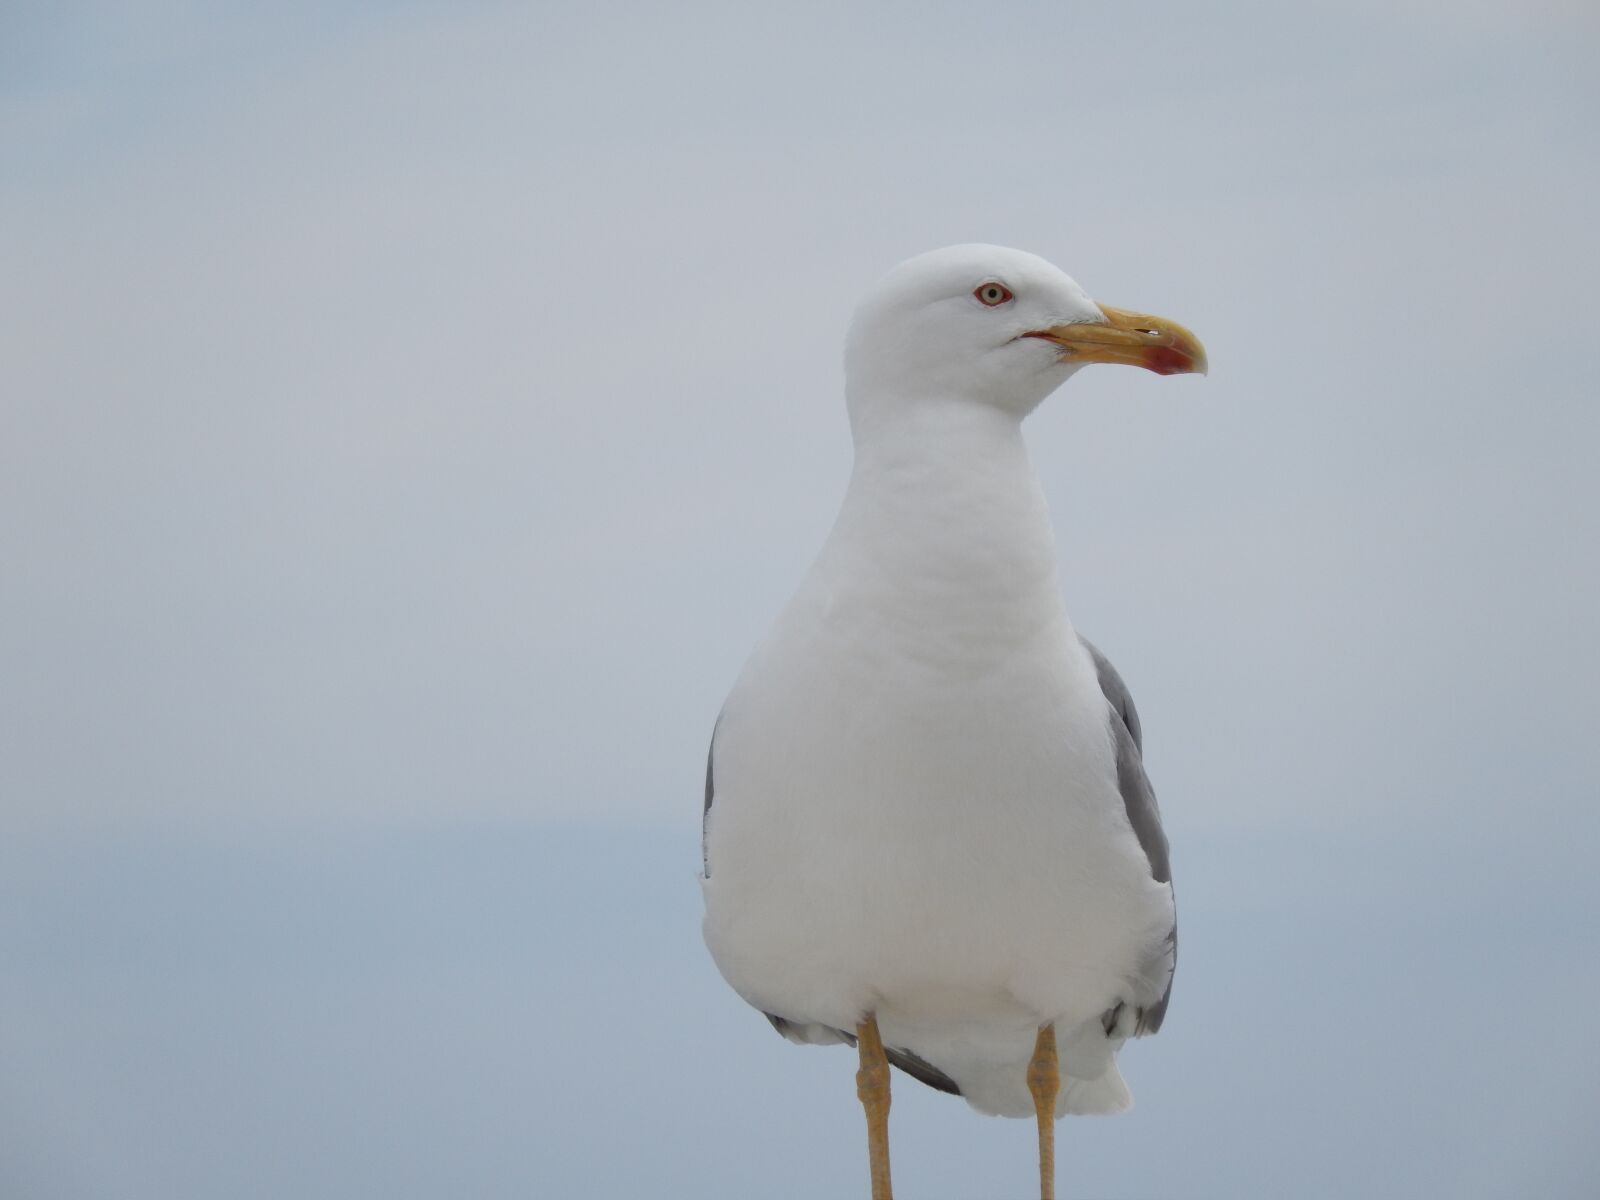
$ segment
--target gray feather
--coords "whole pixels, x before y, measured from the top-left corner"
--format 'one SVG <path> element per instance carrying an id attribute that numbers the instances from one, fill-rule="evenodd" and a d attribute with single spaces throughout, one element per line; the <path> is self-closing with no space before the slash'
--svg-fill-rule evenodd
<path id="1" fill-rule="evenodd" d="M 1137 712 L 1125 683 L 1107 658 L 1087 640 L 1081 639 L 1093 658 L 1102 691 L 1109 705 L 1109 721 L 1115 749 L 1118 784 L 1128 819 L 1149 862 L 1152 876 L 1157 882 L 1171 882 L 1169 851 L 1153 789 L 1145 772 L 1142 760 L 1142 732 Z"/>
<path id="2" fill-rule="evenodd" d="M 720 722 L 720 715 L 718 721 L 714 726 L 711 742 L 708 746 L 707 756 L 702 831 L 703 874 L 708 877 L 710 873 L 709 866 L 707 842 L 709 818 L 714 796 L 714 782 L 713 763 L 716 729 Z"/>
<path id="3" fill-rule="evenodd" d="M 1151 874 L 1156 881 L 1171 884 L 1170 854 L 1155 795 L 1142 762 L 1142 728 L 1129 689 L 1109 660 L 1088 639 L 1080 639 L 1094 661 L 1101 689 L 1108 703 L 1108 719 L 1115 749 L 1118 786 L 1130 824 L 1149 863 Z M 1132 1031 L 1135 1036 L 1158 1031 L 1164 1018 L 1170 997 L 1176 959 L 1177 939 L 1175 923 L 1160 953 L 1168 969 L 1166 988 L 1155 1003 L 1135 1009 Z M 1108 1034 L 1119 1024 L 1121 1003 L 1103 1017 Z"/>

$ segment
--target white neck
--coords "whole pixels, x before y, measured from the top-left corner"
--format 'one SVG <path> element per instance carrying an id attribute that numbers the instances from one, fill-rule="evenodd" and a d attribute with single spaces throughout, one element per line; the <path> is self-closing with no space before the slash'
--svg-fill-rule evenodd
<path id="1" fill-rule="evenodd" d="M 1057 584 L 1053 537 L 1044 496 L 1027 453 L 1018 416 L 985 404 L 953 398 L 874 408 L 853 420 L 857 458 L 840 516 L 817 567 L 836 581 L 855 580 L 850 591 L 889 624 L 974 648 L 1028 637 L 1066 617 Z"/>

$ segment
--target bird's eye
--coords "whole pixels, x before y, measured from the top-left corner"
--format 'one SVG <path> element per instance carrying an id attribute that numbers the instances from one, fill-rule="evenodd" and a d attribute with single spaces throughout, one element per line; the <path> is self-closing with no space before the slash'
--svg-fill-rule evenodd
<path id="1" fill-rule="evenodd" d="M 1014 296 L 1012 292 L 1002 284 L 995 282 L 989 282 L 980 285 L 973 294 L 980 302 L 987 306 L 994 307 L 1012 300 Z"/>

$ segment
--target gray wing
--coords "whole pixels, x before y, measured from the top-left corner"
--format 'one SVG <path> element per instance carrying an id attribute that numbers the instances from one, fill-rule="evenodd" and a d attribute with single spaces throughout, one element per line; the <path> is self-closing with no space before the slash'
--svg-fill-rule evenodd
<path id="1" fill-rule="evenodd" d="M 720 714 L 714 726 L 707 753 L 703 816 L 702 821 L 702 843 L 703 875 L 710 876 L 707 843 L 707 834 L 710 814 L 714 796 L 714 777 L 713 764 L 716 730 L 721 718 Z"/>
<path id="2" fill-rule="evenodd" d="M 1128 819 L 1149 863 L 1154 880 L 1171 885 L 1170 854 L 1155 795 L 1142 762 L 1142 732 L 1138 715 L 1127 686 L 1111 663 L 1092 643 L 1080 638 L 1093 660 L 1103 694 L 1107 701 L 1115 753 L 1118 784 Z M 1135 1008 L 1132 1032 L 1136 1036 L 1159 1030 L 1169 1002 L 1176 959 L 1177 940 L 1175 923 L 1160 953 L 1167 967 L 1166 989 L 1154 1004 Z M 1121 1023 L 1123 1004 L 1119 1004 L 1104 1016 L 1108 1034 Z"/>

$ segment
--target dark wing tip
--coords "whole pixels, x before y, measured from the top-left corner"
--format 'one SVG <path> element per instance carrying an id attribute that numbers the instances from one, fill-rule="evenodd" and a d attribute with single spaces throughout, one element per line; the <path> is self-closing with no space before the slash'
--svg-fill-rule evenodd
<path id="1" fill-rule="evenodd" d="M 919 1081 L 941 1092 L 958 1096 L 962 1094 L 958 1085 L 947 1075 L 917 1055 L 907 1050 L 886 1048 L 886 1056 L 893 1065 Z"/>
<path id="2" fill-rule="evenodd" d="M 921 1082 L 939 1091 L 958 1096 L 962 1094 L 958 1085 L 947 1075 L 911 1051 L 886 1047 L 885 1052 L 889 1061 L 900 1070 Z M 779 1034 L 789 1038 L 788 1030 L 795 1028 L 795 1023 L 771 1013 L 762 1013 Z M 833 1029 L 841 1040 L 851 1045 L 856 1045 L 856 1037 L 848 1031 Z"/>

